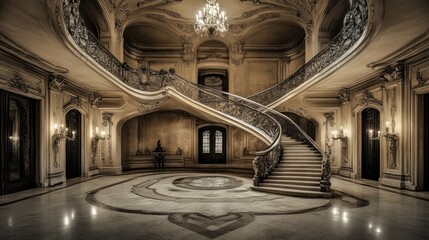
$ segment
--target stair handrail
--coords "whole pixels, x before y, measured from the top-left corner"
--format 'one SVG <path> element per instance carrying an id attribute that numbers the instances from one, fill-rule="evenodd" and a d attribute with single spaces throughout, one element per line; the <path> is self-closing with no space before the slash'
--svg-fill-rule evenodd
<path id="1" fill-rule="evenodd" d="M 261 104 L 240 96 L 228 92 L 224 92 L 216 89 L 201 85 L 200 86 L 201 88 L 205 88 L 209 91 L 219 94 L 227 95 L 231 99 L 235 99 L 239 102 L 246 102 L 250 106 L 261 111 L 267 112 L 269 114 L 278 121 L 282 128 L 282 132 L 288 135 L 294 139 L 300 142 L 305 143 L 309 145 L 315 149 L 321 154 L 322 158 L 322 173 L 321 177 L 320 182 L 321 191 L 326 192 L 330 192 L 331 180 L 330 182 L 331 176 L 330 160 L 327 155 L 317 143 L 297 124 L 291 119 L 287 116 L 275 110 Z M 263 181 L 263 179 L 260 180 Z"/>
<path id="2" fill-rule="evenodd" d="M 350 9 L 346 14 L 343 21 L 343 27 L 339 33 L 330 41 L 330 43 L 317 53 L 313 58 L 284 80 L 277 84 L 253 95 L 247 98 L 264 105 L 269 105 L 285 97 L 286 95 L 305 83 L 321 72 L 326 69 L 341 57 L 359 41 L 364 34 L 367 27 L 368 19 L 368 3 L 372 0 L 350 0 Z"/>

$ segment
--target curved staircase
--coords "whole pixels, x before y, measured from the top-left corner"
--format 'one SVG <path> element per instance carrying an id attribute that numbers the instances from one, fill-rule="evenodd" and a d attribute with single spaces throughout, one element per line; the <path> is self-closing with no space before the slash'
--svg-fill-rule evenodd
<path id="1" fill-rule="evenodd" d="M 254 190 L 279 194 L 304 197 L 333 197 L 333 192 L 321 192 L 320 182 L 322 173 L 322 156 L 318 150 L 306 144 L 296 140 L 283 134 L 281 144 L 283 151 L 280 161 L 274 171 L 257 186 L 252 187 Z"/>

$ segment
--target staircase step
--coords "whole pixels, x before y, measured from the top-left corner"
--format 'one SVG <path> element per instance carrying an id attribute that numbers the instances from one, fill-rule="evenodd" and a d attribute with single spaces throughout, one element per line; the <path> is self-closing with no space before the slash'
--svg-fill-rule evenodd
<path id="1" fill-rule="evenodd" d="M 292 196 L 299 197 L 303 197 L 324 198 L 332 198 L 335 196 L 334 192 L 320 192 L 310 191 L 291 189 L 270 188 L 268 187 L 258 187 L 252 186 L 251 189 L 257 191 L 271 193 L 282 195 Z"/>
<path id="2" fill-rule="evenodd" d="M 271 179 L 286 180 L 306 181 L 319 181 L 320 183 L 320 175 L 319 177 L 305 176 L 293 176 L 285 175 L 287 176 L 277 175 L 271 175 L 267 177 L 267 179 Z"/>
<path id="3" fill-rule="evenodd" d="M 320 168 L 316 169 L 306 168 L 276 168 L 276 172 L 293 173 L 310 173 L 317 173 L 321 174 L 321 172 Z"/>
<path id="4" fill-rule="evenodd" d="M 283 165 L 295 165 L 293 164 L 302 165 L 316 165 L 320 166 L 322 165 L 322 161 L 318 160 L 281 160 L 280 164 Z"/>
<path id="5" fill-rule="evenodd" d="M 262 187 L 280 188 L 283 189 L 291 189 L 302 190 L 311 191 L 320 192 L 320 186 L 309 186 L 301 185 L 287 184 L 269 183 L 262 182 L 260 185 Z"/>
<path id="6" fill-rule="evenodd" d="M 312 186 L 319 187 L 320 190 L 320 181 L 307 181 L 289 180 L 284 180 L 272 179 L 266 178 L 268 179 L 264 179 L 263 183 L 277 184 L 290 185 L 308 186 Z"/>
<path id="7" fill-rule="evenodd" d="M 316 169 L 320 169 L 321 165 L 321 163 L 315 164 L 296 163 L 291 163 L 283 162 L 283 161 L 276 166 L 279 168 L 304 168 L 306 169 L 311 168 Z"/>
<path id="8" fill-rule="evenodd" d="M 311 160 L 315 161 L 319 160 L 317 161 L 321 162 L 321 158 L 317 156 L 304 157 L 302 156 L 292 156 L 288 155 L 281 159 L 288 160 L 308 160 L 312 161 Z"/>
<path id="9" fill-rule="evenodd" d="M 270 175 L 275 176 L 297 176 L 302 177 L 300 176 L 317 177 L 321 178 L 321 171 L 316 173 L 317 172 L 291 172 L 279 171 L 275 171 Z"/>

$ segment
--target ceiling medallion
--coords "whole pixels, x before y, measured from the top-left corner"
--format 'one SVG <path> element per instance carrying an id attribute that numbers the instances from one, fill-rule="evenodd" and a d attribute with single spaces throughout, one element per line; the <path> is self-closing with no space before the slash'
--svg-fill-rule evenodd
<path id="1" fill-rule="evenodd" d="M 220 11 L 218 2 L 217 4 L 215 0 L 207 0 L 207 3 L 203 10 L 198 12 L 196 15 L 196 22 L 194 27 L 196 34 L 202 37 L 208 37 L 219 36 L 223 37 L 228 30 L 227 18 L 224 11 Z"/>

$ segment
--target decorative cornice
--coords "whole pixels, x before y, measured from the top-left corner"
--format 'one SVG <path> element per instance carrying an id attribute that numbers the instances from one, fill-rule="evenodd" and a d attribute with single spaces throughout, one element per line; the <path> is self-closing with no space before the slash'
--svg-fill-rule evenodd
<path id="1" fill-rule="evenodd" d="M 385 67 L 383 71 L 380 76 L 380 78 L 383 82 L 388 83 L 386 82 L 403 81 L 404 79 L 404 68 L 403 64 L 398 64 L 394 66 L 389 66 Z"/>
<path id="2" fill-rule="evenodd" d="M 48 82 L 49 90 L 60 91 L 62 91 L 62 88 L 67 85 L 66 84 L 64 79 L 63 76 L 52 73 L 50 73 L 48 77 Z"/>
<path id="3" fill-rule="evenodd" d="M 19 58 L 29 62 L 47 71 L 54 72 L 62 74 L 68 73 L 69 70 L 65 68 L 58 66 L 55 65 L 43 59 L 25 48 L 18 44 L 8 37 L 2 33 L 0 33 L 0 49 L 1 49 Z"/>
<path id="4" fill-rule="evenodd" d="M 339 99 L 341 103 L 345 104 L 350 102 L 351 98 L 350 94 L 350 90 L 349 88 L 345 88 L 345 89 L 340 90 L 338 96 Z"/>
<path id="5" fill-rule="evenodd" d="M 99 93 L 95 92 L 91 92 L 89 95 L 89 101 L 91 105 L 93 105 L 97 106 L 102 99 L 102 97 Z"/>

